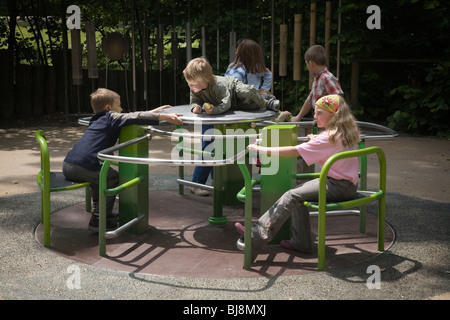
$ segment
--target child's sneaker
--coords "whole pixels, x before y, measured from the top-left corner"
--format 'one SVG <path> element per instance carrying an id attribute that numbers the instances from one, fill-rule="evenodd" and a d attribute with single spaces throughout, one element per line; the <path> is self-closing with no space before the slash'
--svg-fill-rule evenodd
<path id="1" fill-rule="evenodd" d="M 119 214 L 118 212 L 107 212 L 107 219 L 112 220 L 118 220 L 119 218 Z M 98 205 L 97 207 L 94 203 L 94 209 L 91 210 L 91 214 L 94 215 L 99 216 Z M 106 210 L 108 211 L 108 209 Z"/>
<path id="2" fill-rule="evenodd" d="M 236 245 L 239 250 L 244 251 L 245 245 L 244 237 L 245 229 L 245 228 L 241 223 L 237 222 L 235 224 L 236 229 L 240 235 L 241 237 L 237 240 Z"/>
<path id="3" fill-rule="evenodd" d="M 270 111 L 278 112 L 280 107 L 280 101 L 278 99 L 274 98 L 273 98 L 268 101 L 266 101 L 266 105 L 265 106 L 267 110 L 272 110 Z"/>
<path id="4" fill-rule="evenodd" d="M 235 224 L 236 229 L 241 236 L 244 236 L 245 230 L 245 228 L 241 223 L 237 222 Z"/>
<path id="5" fill-rule="evenodd" d="M 98 232 L 99 230 L 99 217 L 97 216 L 98 215 L 92 214 L 89 222 L 88 229 L 94 232 Z M 111 231 L 117 229 L 117 228 L 119 225 L 118 221 L 118 217 L 113 217 L 115 218 L 107 218 L 106 223 L 106 231 Z"/>
<path id="6" fill-rule="evenodd" d="M 241 251 L 244 251 L 245 247 L 244 237 L 241 237 L 237 240 L 236 245 L 237 249 Z"/>
<path id="7" fill-rule="evenodd" d="M 254 237 L 252 234 L 252 243 L 251 260 L 252 263 L 255 260 L 259 253 L 262 249 L 269 241 L 268 239 L 262 239 L 262 237 L 257 234 Z M 245 248 L 245 243 L 244 238 L 245 228 L 241 223 L 237 222 L 236 221 L 235 225 L 237 232 L 242 236 L 237 240 L 236 245 L 238 249 L 243 251 Z"/>
<path id="8" fill-rule="evenodd" d="M 292 114 L 288 111 L 285 111 L 281 112 L 280 110 L 279 116 L 274 120 L 277 122 L 283 122 L 288 118 L 292 118 Z"/>
<path id="9" fill-rule="evenodd" d="M 291 240 L 282 240 L 280 243 L 280 244 L 283 248 L 291 250 L 295 250 L 295 248 L 290 241 Z"/>
<path id="10" fill-rule="evenodd" d="M 107 220 L 116 221 L 118 221 L 119 217 L 119 213 L 117 212 L 110 212 L 112 213 L 107 213 Z"/>
<path id="11" fill-rule="evenodd" d="M 208 196 L 209 194 L 210 193 L 206 190 L 201 189 L 196 187 L 189 187 L 190 192 L 194 194 L 194 195 L 201 196 Z"/>

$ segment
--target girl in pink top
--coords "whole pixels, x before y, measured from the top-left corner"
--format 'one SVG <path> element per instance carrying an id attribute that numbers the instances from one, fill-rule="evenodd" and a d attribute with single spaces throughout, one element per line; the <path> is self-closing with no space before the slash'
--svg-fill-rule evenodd
<path id="1" fill-rule="evenodd" d="M 360 139 L 359 130 L 354 117 L 344 99 L 338 95 L 329 95 L 319 99 L 315 104 L 314 118 L 319 128 L 325 128 L 323 132 L 317 135 L 309 135 L 309 142 L 295 146 L 277 147 L 263 147 L 252 144 L 247 147 L 252 151 L 267 154 L 276 153 L 280 156 L 289 156 L 296 157 L 300 155 L 308 165 L 315 163 L 322 165 L 335 153 L 356 149 L 356 146 Z M 291 216 L 291 240 L 282 240 L 281 245 L 288 249 L 293 249 L 308 253 L 313 251 L 313 245 L 308 208 L 303 205 L 303 201 L 318 201 L 319 185 L 319 179 L 315 179 L 306 182 L 288 191 L 263 215 L 252 225 L 252 262 L 259 252 L 276 234 L 285 221 Z M 358 178 L 358 158 L 347 158 L 335 162 L 329 172 L 327 183 L 327 200 L 335 202 L 348 200 L 355 197 Z M 237 230 L 243 237 L 244 229 L 242 224 L 236 223 Z"/>

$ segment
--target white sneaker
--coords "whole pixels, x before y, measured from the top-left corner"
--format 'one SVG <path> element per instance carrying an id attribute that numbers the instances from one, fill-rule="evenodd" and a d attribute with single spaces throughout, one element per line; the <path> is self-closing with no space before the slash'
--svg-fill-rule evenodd
<path id="1" fill-rule="evenodd" d="M 209 194 L 210 193 L 206 190 L 201 189 L 199 188 L 193 187 L 189 187 L 190 192 L 198 196 L 208 196 Z"/>

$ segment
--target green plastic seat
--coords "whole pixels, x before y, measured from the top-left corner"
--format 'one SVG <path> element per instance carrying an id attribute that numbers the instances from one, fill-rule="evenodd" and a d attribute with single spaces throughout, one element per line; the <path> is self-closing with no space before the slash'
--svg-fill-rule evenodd
<path id="1" fill-rule="evenodd" d="M 305 201 L 304 204 L 311 209 L 318 210 L 318 270 L 325 270 L 325 245 L 326 223 L 326 213 L 330 211 L 341 210 L 364 206 L 368 203 L 378 201 L 378 232 L 377 243 L 379 251 L 384 251 L 385 221 L 385 206 L 386 184 L 386 162 L 384 152 L 378 147 L 371 147 L 352 151 L 341 152 L 330 157 L 321 169 L 319 180 L 319 200 L 317 204 L 312 203 Z M 373 191 L 363 190 L 358 190 L 357 196 L 352 200 L 335 203 L 327 203 L 326 198 L 326 181 L 329 170 L 334 162 L 346 158 L 367 156 L 369 154 L 374 154 L 378 155 L 379 169 L 378 190 Z"/>
<path id="2" fill-rule="evenodd" d="M 90 182 L 84 182 L 80 183 L 67 180 L 64 176 L 62 172 L 50 172 L 50 160 L 47 142 L 43 130 L 37 130 L 35 136 L 40 146 L 41 154 L 41 169 L 36 177 L 36 181 L 41 191 L 41 219 L 44 229 L 43 236 L 44 234 L 44 246 L 46 247 L 50 246 L 50 193 L 53 192 L 69 191 L 81 188 L 85 188 L 86 190 L 85 200 L 87 213 L 91 211 L 91 203 L 89 186 Z"/>
<path id="3" fill-rule="evenodd" d="M 319 178 L 319 201 L 315 203 L 305 201 L 304 204 L 310 209 L 318 211 L 318 270 L 325 270 L 325 238 L 326 230 L 325 225 L 327 212 L 339 210 L 346 210 L 357 207 L 361 207 L 360 218 L 360 231 L 365 233 L 365 205 L 370 202 L 378 201 L 378 234 L 377 243 L 379 251 L 384 251 L 385 221 L 386 168 L 385 153 L 378 147 L 369 147 L 356 150 L 338 153 L 329 158 L 324 165 L 319 173 L 297 174 L 297 177 L 307 179 Z M 362 163 L 361 184 L 365 189 L 366 185 L 366 168 L 362 167 L 367 165 L 366 158 L 368 154 L 377 154 L 379 163 L 379 179 L 378 190 L 373 191 L 363 190 L 358 190 L 357 196 L 352 200 L 335 203 L 327 203 L 326 198 L 326 183 L 328 172 L 334 162 L 344 158 L 361 157 Z M 258 181 L 252 180 L 248 169 L 244 166 L 240 166 L 245 182 L 245 187 L 238 193 L 237 198 L 245 203 L 245 229 L 246 233 L 244 239 L 245 243 L 244 254 L 244 269 L 250 269 L 251 265 L 251 239 L 250 232 L 252 220 L 252 199 L 251 192 L 245 192 L 246 189 L 251 190 L 253 186 Z"/>

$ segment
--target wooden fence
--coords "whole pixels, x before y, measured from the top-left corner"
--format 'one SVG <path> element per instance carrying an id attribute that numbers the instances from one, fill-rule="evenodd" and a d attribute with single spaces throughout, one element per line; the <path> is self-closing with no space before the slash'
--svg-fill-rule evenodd
<path id="1" fill-rule="evenodd" d="M 11 57 L 4 51 L 0 51 L 0 115 L 2 119 L 19 118 L 26 118 L 44 115 L 61 114 L 88 114 L 92 113 L 89 96 L 97 87 L 106 87 L 117 92 L 121 97 L 121 104 L 125 112 L 139 110 L 150 110 L 164 104 L 178 105 L 189 103 L 189 89 L 182 76 L 181 69 L 175 75 L 173 70 L 168 69 L 160 71 L 151 70 L 146 72 L 147 82 L 146 80 L 147 94 L 144 94 L 144 70 L 137 68 L 136 73 L 136 86 L 133 90 L 132 70 L 99 70 L 99 79 L 89 79 L 87 70 L 83 70 L 83 80 L 82 85 L 73 85 L 71 75 L 70 61 L 64 68 L 63 59 L 54 59 L 53 66 L 26 65 L 20 64 L 11 70 Z"/>

